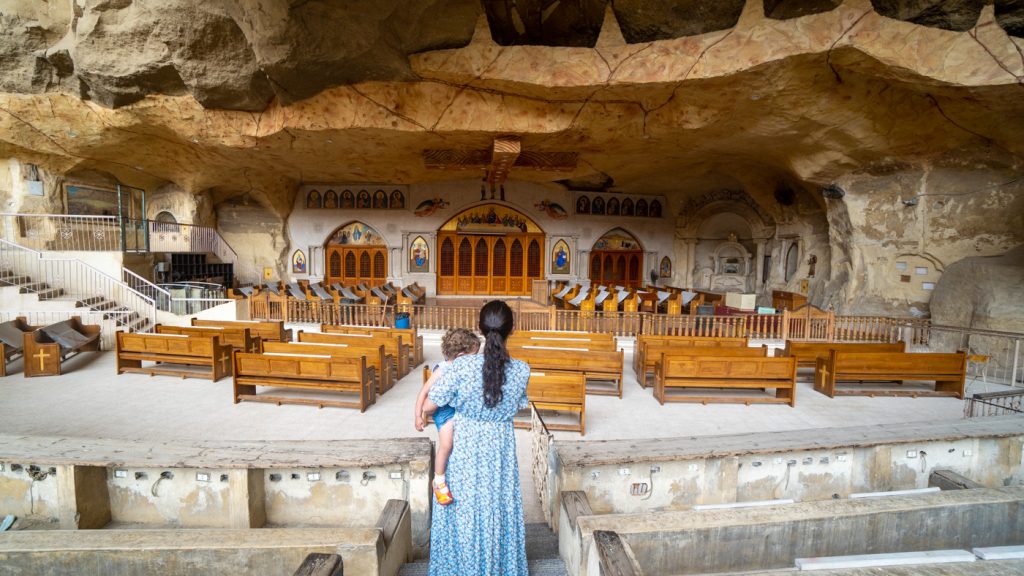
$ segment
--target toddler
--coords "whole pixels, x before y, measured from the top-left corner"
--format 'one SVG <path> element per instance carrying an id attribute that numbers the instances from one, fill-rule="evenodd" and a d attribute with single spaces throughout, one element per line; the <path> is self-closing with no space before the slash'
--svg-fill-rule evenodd
<path id="1" fill-rule="evenodd" d="M 434 368 L 429 379 L 425 382 L 417 398 L 415 409 L 415 426 L 418 431 L 423 431 L 425 420 L 423 409 L 426 398 L 433 384 L 437 381 L 456 358 L 466 354 L 476 354 L 479 349 L 479 341 L 476 335 L 469 330 L 461 328 L 448 329 L 441 341 L 441 349 L 445 362 Z M 447 485 L 445 477 L 448 460 L 453 448 L 454 424 L 451 420 L 456 411 L 451 406 L 439 406 L 432 416 L 437 427 L 439 437 L 435 462 L 435 472 L 433 484 L 433 492 L 439 504 L 446 505 L 453 501 L 453 497 Z"/>

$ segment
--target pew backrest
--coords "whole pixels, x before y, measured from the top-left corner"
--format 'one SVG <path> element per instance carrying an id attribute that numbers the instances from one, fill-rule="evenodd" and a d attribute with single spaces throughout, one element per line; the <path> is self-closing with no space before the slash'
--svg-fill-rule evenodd
<path id="1" fill-rule="evenodd" d="M 175 334 L 202 337 L 219 336 L 221 343 L 249 352 L 258 352 L 261 348 L 261 338 L 257 336 L 252 336 L 249 328 L 216 327 L 210 326 L 177 326 L 156 324 L 154 333 L 161 334 Z"/>
<path id="2" fill-rule="evenodd" d="M 284 321 L 229 320 L 219 320 L 192 318 L 191 326 L 216 327 L 241 328 L 249 328 L 252 336 L 259 336 L 264 342 L 269 341 L 283 341 L 287 342 L 292 340 L 292 331 L 284 328 Z"/>

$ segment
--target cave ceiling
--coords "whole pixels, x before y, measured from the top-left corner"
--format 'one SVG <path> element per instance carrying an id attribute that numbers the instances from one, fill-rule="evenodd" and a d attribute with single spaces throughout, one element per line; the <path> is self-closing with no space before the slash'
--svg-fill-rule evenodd
<path id="1" fill-rule="evenodd" d="M 426 166 L 424 150 L 487 150 L 497 136 L 515 135 L 529 154 L 576 153 L 575 169 L 563 173 L 514 166 L 509 179 L 564 187 L 667 194 L 680 202 L 718 188 L 742 188 L 767 205 L 780 185 L 809 193 L 845 174 L 957 161 L 964 166 L 1020 171 L 1024 147 L 1024 2 L 893 0 L 725 0 L 718 2 L 643 0 L 437 0 L 431 1 L 367 0 L 350 2 L 263 0 L 75 0 L 71 2 L 5 0 L 0 9 L 0 157 L 16 157 L 58 172 L 107 171 L 127 184 L 152 189 L 170 181 L 191 192 L 212 190 L 218 203 L 244 193 L 285 214 L 300 182 L 385 182 L 409 184 L 481 177 L 479 170 L 437 170 Z"/>

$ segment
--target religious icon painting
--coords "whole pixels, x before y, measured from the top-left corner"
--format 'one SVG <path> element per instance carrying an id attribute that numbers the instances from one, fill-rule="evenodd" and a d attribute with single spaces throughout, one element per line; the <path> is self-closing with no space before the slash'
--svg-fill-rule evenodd
<path id="1" fill-rule="evenodd" d="M 323 207 L 331 209 L 338 207 L 338 198 L 337 193 L 333 190 L 329 190 L 324 194 L 323 201 Z"/>
<path id="2" fill-rule="evenodd" d="M 401 191 L 397 190 L 393 190 L 390 195 L 389 204 L 389 208 L 394 209 L 404 209 L 404 196 Z"/>
<path id="3" fill-rule="evenodd" d="M 368 191 L 364 190 L 360 190 L 357 195 L 356 200 L 356 209 L 368 209 L 371 207 L 370 200 L 370 195 Z"/>
<path id="4" fill-rule="evenodd" d="M 584 196 L 580 196 L 577 200 L 576 207 L 576 212 L 580 214 L 590 214 L 590 203 L 588 197 Z"/>
<path id="5" fill-rule="evenodd" d="M 320 192 L 316 190 L 312 190 L 307 194 L 306 209 L 317 209 L 322 207 L 322 200 Z"/>
<path id="6" fill-rule="evenodd" d="M 350 209 L 354 208 L 355 202 L 353 193 L 347 189 L 342 192 L 341 196 L 340 203 L 341 208 L 346 209 Z"/>
<path id="7" fill-rule="evenodd" d="M 661 259 L 660 268 L 660 278 L 671 278 L 672 274 L 672 264 L 670 259 L 667 255 Z"/>
<path id="8" fill-rule="evenodd" d="M 635 215 L 639 217 L 648 217 L 648 205 L 645 199 L 641 199 L 636 202 Z"/>
<path id="9" fill-rule="evenodd" d="M 634 216 L 634 204 L 632 199 L 626 198 L 621 205 L 620 214 L 624 216 Z"/>
<path id="10" fill-rule="evenodd" d="M 552 249 L 551 274 L 570 274 L 570 259 L 569 248 L 567 244 L 564 240 L 559 240 Z"/>
<path id="11" fill-rule="evenodd" d="M 652 200 L 649 207 L 649 216 L 655 218 L 660 218 L 662 215 L 662 207 L 660 201 L 656 200 Z"/>
<path id="12" fill-rule="evenodd" d="M 608 200 L 606 207 L 606 215 L 619 215 L 620 211 L 620 204 L 618 198 L 612 198 Z"/>
<path id="13" fill-rule="evenodd" d="M 373 200 L 373 209 L 386 209 L 388 206 L 388 201 L 386 193 L 382 190 L 378 190 L 374 193 Z"/>
<path id="14" fill-rule="evenodd" d="M 296 250 L 292 256 L 292 272 L 298 274 L 306 274 L 306 258 L 302 250 Z"/>
<path id="15" fill-rule="evenodd" d="M 410 272 L 428 272 L 429 264 L 429 247 L 423 236 L 419 236 L 414 239 L 410 245 Z"/>
<path id="16" fill-rule="evenodd" d="M 591 213 L 594 215 L 605 215 L 605 203 L 602 197 L 595 197 L 592 202 L 591 209 Z"/>

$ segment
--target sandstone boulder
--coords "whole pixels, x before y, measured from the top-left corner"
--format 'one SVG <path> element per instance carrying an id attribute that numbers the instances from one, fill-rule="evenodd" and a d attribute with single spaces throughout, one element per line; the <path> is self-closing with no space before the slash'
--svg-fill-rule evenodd
<path id="1" fill-rule="evenodd" d="M 1021 289 L 1024 285 L 1024 245 L 998 256 L 965 258 L 947 267 L 932 296 L 931 303 L 933 324 L 1024 333 L 1024 302 L 1021 298 Z"/>
<path id="2" fill-rule="evenodd" d="M 872 4 L 877 12 L 884 16 L 926 26 L 955 31 L 967 31 L 977 23 L 981 10 L 987 2 L 983 0 L 872 0 Z"/>

